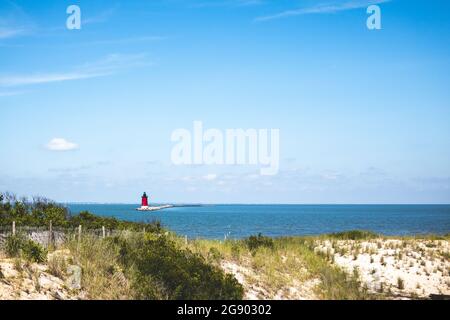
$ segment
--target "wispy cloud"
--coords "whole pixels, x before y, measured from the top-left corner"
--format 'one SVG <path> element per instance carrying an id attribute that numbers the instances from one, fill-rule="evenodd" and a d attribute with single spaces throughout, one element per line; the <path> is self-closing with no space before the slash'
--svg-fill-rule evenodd
<path id="1" fill-rule="evenodd" d="M 391 1 L 392 0 L 352 0 L 352 1 L 329 3 L 325 4 L 325 3 L 315 5 L 315 6 L 292 9 L 269 15 L 263 16 L 258 17 L 253 20 L 256 22 L 260 22 L 278 19 L 301 15 L 312 14 L 318 14 L 335 13 L 355 9 L 367 7 L 370 5 L 379 4 Z"/>
<path id="2" fill-rule="evenodd" d="M 4 39 L 11 38 L 21 35 L 25 34 L 26 32 L 25 28 L 21 27 L 16 27 L 0 26 L 0 39 Z"/>
<path id="3" fill-rule="evenodd" d="M 29 34 L 32 33 L 32 29 L 34 29 L 34 25 L 32 21 L 22 8 L 12 1 L 4 0 L 4 2 L 0 8 L 0 40 L 8 39 Z"/>
<path id="4" fill-rule="evenodd" d="M 0 97 L 6 97 L 19 95 L 23 94 L 23 91 L 0 91 Z"/>
<path id="5" fill-rule="evenodd" d="M 59 173 L 63 174 L 70 173 L 80 173 L 80 172 L 89 170 L 94 169 L 96 170 L 100 168 L 111 164 L 111 162 L 107 161 L 96 161 L 98 162 L 87 164 L 85 164 L 77 166 L 65 167 L 50 168 L 49 167 L 48 172 L 55 173 Z"/>
<path id="6" fill-rule="evenodd" d="M 78 148 L 78 145 L 63 138 L 54 138 L 47 143 L 46 148 L 51 151 L 67 151 L 74 150 Z"/>
<path id="7" fill-rule="evenodd" d="M 129 55 L 117 54 L 111 54 L 100 60 L 93 63 L 87 63 L 69 71 L 64 72 L 40 73 L 21 75 L 6 75 L 0 76 L 0 86 L 7 87 L 19 86 L 57 82 L 92 78 L 112 75 L 122 70 L 142 66 L 147 66 L 151 64 L 145 60 L 146 54 L 133 54 Z"/>
<path id="8" fill-rule="evenodd" d="M 109 20 L 109 18 L 113 16 L 119 7 L 118 3 L 116 5 L 105 10 L 93 16 L 88 16 L 87 18 L 82 16 L 82 24 L 92 24 L 105 22 Z"/>
<path id="9" fill-rule="evenodd" d="M 99 40 L 81 43 L 76 43 L 72 44 L 75 46 L 86 45 L 90 46 L 93 45 L 103 45 L 122 44 L 126 44 L 142 42 L 146 42 L 157 41 L 166 39 L 166 37 L 160 36 L 136 36 L 138 37 L 133 37 L 114 39 Z"/>
<path id="10" fill-rule="evenodd" d="M 95 73 L 80 73 L 75 72 L 71 73 L 60 73 L 40 74 L 4 77 L 0 78 L 0 86 L 18 86 L 25 85 L 40 84 L 44 83 L 65 81 L 83 79 L 101 76 L 105 74 Z"/>
<path id="11" fill-rule="evenodd" d="M 265 3 L 265 1 L 263 0 L 209 0 L 210 1 L 206 0 L 202 1 L 196 1 L 189 6 L 192 7 L 197 8 L 208 7 L 242 7 L 260 5 Z"/>

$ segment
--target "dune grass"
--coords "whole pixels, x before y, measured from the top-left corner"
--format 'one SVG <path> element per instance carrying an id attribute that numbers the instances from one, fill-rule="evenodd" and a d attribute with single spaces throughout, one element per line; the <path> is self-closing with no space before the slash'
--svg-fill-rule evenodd
<path id="1" fill-rule="evenodd" d="M 195 240 L 183 245 L 204 256 L 211 259 L 212 253 L 222 261 L 232 261 L 238 264 L 243 265 L 251 269 L 256 277 L 255 281 L 267 291 L 274 294 L 280 290 L 288 288 L 295 283 L 301 283 L 307 280 L 318 279 L 318 284 L 315 290 L 316 298 L 323 299 L 380 299 L 384 296 L 370 294 L 362 287 L 357 274 L 348 274 L 330 262 L 327 257 L 314 252 L 314 241 L 318 237 L 285 237 L 268 240 L 263 238 L 260 245 L 255 247 L 255 239 L 231 240 L 224 241 L 208 240 Z M 334 236 L 338 238 L 361 237 L 371 237 L 376 235 L 369 233 L 351 233 Z M 183 243 L 181 238 L 179 243 Z"/>
<path id="2" fill-rule="evenodd" d="M 119 263 L 119 247 L 111 246 L 109 242 L 95 237 L 85 236 L 81 242 L 73 240 L 65 244 L 70 251 L 72 257 L 70 263 L 81 266 L 83 271 L 81 281 L 81 285 L 86 294 L 86 299 L 105 299 L 109 300 L 114 299 L 128 299 L 132 298 L 132 291 L 129 283 L 124 276 L 123 271 Z"/>
<path id="3" fill-rule="evenodd" d="M 153 300 L 194 299 L 242 299 L 243 293 L 243 287 L 231 276 L 225 274 L 222 270 L 199 255 L 181 246 L 166 235 L 150 233 L 125 232 L 118 236 L 102 239 L 87 236 L 79 243 L 75 240 L 68 243 L 67 247 L 73 256 L 73 262 L 83 268 L 82 287 L 89 299 L 149 299 Z"/>

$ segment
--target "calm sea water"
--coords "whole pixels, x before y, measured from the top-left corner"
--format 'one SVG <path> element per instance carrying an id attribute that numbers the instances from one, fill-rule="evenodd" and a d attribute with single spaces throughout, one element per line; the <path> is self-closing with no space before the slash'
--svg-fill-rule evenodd
<path id="1" fill-rule="evenodd" d="M 261 232 L 266 236 L 310 235 L 335 232 L 356 229 L 370 230 L 387 235 L 407 235 L 432 233 L 441 234 L 450 233 L 450 205 L 223 205 L 192 207 L 178 207 L 152 212 L 145 212 L 135 211 L 138 205 L 122 204 L 67 204 L 73 214 L 86 210 L 98 215 L 115 217 L 124 220 L 149 222 L 157 219 L 166 227 L 182 235 L 186 235 L 191 238 L 197 237 L 223 239 L 226 233 L 233 238 L 240 238 Z"/>

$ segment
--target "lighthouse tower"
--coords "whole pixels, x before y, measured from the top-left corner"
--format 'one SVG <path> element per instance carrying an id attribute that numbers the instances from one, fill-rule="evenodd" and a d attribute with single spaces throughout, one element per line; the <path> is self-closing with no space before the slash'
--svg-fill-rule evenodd
<path id="1" fill-rule="evenodd" d="M 136 208 L 136 210 L 141 211 L 154 211 L 169 208 L 173 207 L 173 205 L 161 205 L 155 206 L 157 205 L 151 206 L 149 206 L 147 193 L 145 191 L 142 196 L 141 205 L 140 207 Z"/>
<path id="2" fill-rule="evenodd" d="M 141 209 L 147 209 L 148 207 L 148 197 L 144 191 L 144 193 L 142 197 L 141 205 Z"/>

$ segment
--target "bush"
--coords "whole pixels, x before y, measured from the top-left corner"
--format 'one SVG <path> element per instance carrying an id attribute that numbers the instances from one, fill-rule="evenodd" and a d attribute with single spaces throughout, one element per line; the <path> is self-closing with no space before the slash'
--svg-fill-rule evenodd
<path id="1" fill-rule="evenodd" d="M 87 236 L 82 238 L 80 242 L 74 240 L 69 242 L 68 247 L 74 257 L 74 261 L 67 260 L 67 264 L 75 264 L 81 267 L 82 277 L 81 282 L 77 282 L 75 277 L 71 283 L 71 287 L 78 288 L 80 284 L 82 289 L 86 294 L 86 298 L 92 300 L 117 300 L 130 299 L 133 297 L 131 293 L 129 282 L 125 277 L 119 263 L 119 245 L 110 238 L 102 239 Z"/>
<path id="2" fill-rule="evenodd" d="M 6 238 L 4 252 L 10 257 L 24 257 L 26 260 L 40 263 L 45 261 L 47 252 L 42 246 L 37 243 L 33 241 L 17 235 L 11 235 Z"/>
<path id="3" fill-rule="evenodd" d="M 68 223 L 70 225 L 73 227 L 77 227 L 81 225 L 86 229 L 100 229 L 104 225 L 106 229 L 113 230 L 125 230 L 142 231 L 145 226 L 146 232 L 158 233 L 162 232 L 162 228 L 160 222 L 156 221 L 149 223 L 145 223 L 126 221 L 119 220 L 113 217 L 105 217 L 97 216 L 87 211 L 83 211 L 78 214 L 73 216 L 69 218 Z"/>
<path id="4" fill-rule="evenodd" d="M 53 255 L 48 261 L 48 272 L 53 275 L 59 278 L 63 278 L 66 274 L 67 270 L 67 264 L 66 260 L 64 256 L 57 255 Z"/>
<path id="5" fill-rule="evenodd" d="M 153 237 L 149 234 L 133 240 L 126 240 L 118 238 L 113 240 L 119 244 L 122 263 L 128 270 L 132 270 L 133 287 L 137 299 L 167 299 L 176 300 L 180 299 L 195 300 L 204 300 L 243 299 L 243 288 L 233 276 L 226 274 L 219 268 L 208 264 L 203 257 L 188 250 L 178 248 L 174 242 L 162 237 Z"/>
<path id="6" fill-rule="evenodd" d="M 336 239 L 347 240 L 356 240 L 367 239 L 371 239 L 379 237 L 380 236 L 376 233 L 370 231 L 358 230 L 352 230 L 350 231 L 339 232 L 335 233 L 329 234 L 329 236 Z"/>
<path id="7" fill-rule="evenodd" d="M 24 239 L 16 235 L 11 235 L 6 238 L 6 240 L 4 244 L 4 250 L 7 256 L 12 257 L 19 257 L 21 252 L 21 249 Z"/>
<path id="8" fill-rule="evenodd" d="M 248 238 L 244 240 L 249 250 L 253 252 L 257 250 L 258 248 L 263 247 L 269 248 L 272 249 L 274 248 L 274 244 L 273 239 L 270 238 L 262 235 L 260 232 L 257 236 L 251 236 Z"/>
<path id="9" fill-rule="evenodd" d="M 24 258 L 30 261 L 41 263 L 45 261 L 47 256 L 47 252 L 42 246 L 35 242 L 30 240 L 26 240 L 28 241 L 25 241 L 22 247 L 22 251 Z"/>
<path id="10" fill-rule="evenodd" d="M 241 251 L 241 247 L 240 245 L 237 241 L 233 241 L 231 245 L 231 254 L 234 260 L 239 260 L 240 255 Z"/>
<path id="11" fill-rule="evenodd" d="M 208 262 L 219 264 L 220 262 L 223 257 L 219 250 L 217 248 L 211 247 L 208 253 Z"/>

